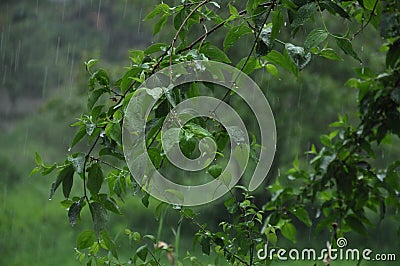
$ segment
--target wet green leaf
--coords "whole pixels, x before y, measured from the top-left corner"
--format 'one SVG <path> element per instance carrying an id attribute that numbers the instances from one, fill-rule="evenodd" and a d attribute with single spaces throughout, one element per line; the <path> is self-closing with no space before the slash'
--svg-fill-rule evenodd
<path id="1" fill-rule="evenodd" d="M 96 238 L 94 232 L 90 230 L 86 230 L 82 232 L 81 232 L 78 237 L 77 240 L 77 249 L 83 250 L 81 249 L 89 248 L 96 240 Z"/>

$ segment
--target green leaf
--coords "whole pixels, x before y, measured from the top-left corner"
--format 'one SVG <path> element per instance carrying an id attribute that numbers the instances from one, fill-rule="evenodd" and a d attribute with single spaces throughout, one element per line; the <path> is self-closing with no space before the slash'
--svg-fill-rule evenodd
<path id="1" fill-rule="evenodd" d="M 170 7 L 166 4 L 162 3 L 162 4 L 157 5 L 152 12 L 147 15 L 144 19 L 145 20 L 153 19 L 156 15 L 167 13 L 169 13 L 170 9 Z"/>
<path id="2" fill-rule="evenodd" d="M 311 60 L 311 53 L 307 52 L 303 47 L 297 46 L 294 45 L 290 43 L 286 43 L 285 46 L 287 52 L 291 59 L 295 64 L 299 70 L 303 69 Z"/>
<path id="3" fill-rule="evenodd" d="M 37 165 L 42 166 L 44 165 L 43 161 L 39 154 L 36 152 L 35 153 L 35 161 Z"/>
<path id="4" fill-rule="evenodd" d="M 98 100 L 103 93 L 105 92 L 104 89 L 98 89 L 96 90 L 95 90 L 90 93 L 89 94 L 87 106 L 89 110 L 91 110 Z"/>
<path id="5" fill-rule="evenodd" d="M 155 43 L 151 45 L 144 51 L 144 54 L 148 55 L 162 51 L 164 52 L 168 49 L 169 45 L 165 43 Z"/>
<path id="6" fill-rule="evenodd" d="M 292 60 L 290 59 L 289 55 L 283 55 L 279 52 L 275 50 L 273 50 L 265 56 L 265 59 L 270 62 L 287 70 L 290 71 L 297 77 L 298 73 L 298 70 L 296 66 Z"/>
<path id="7" fill-rule="evenodd" d="M 132 67 L 126 72 L 125 73 L 121 80 L 120 86 L 121 92 L 122 93 L 124 94 L 127 91 L 131 85 L 133 81 L 133 78 L 137 77 L 140 74 L 142 70 L 142 68 L 136 67 Z"/>
<path id="8" fill-rule="evenodd" d="M 78 220 L 80 216 L 80 211 L 81 213 L 82 207 L 80 201 L 80 200 L 74 202 L 73 203 L 70 207 L 68 211 L 68 215 L 69 221 L 72 226 L 74 226 Z"/>
<path id="9" fill-rule="evenodd" d="M 290 222 L 286 222 L 281 228 L 282 235 L 289 240 L 290 240 L 294 243 L 296 243 L 296 230 L 295 226 L 291 223 Z"/>
<path id="10" fill-rule="evenodd" d="M 266 67 L 267 71 L 272 75 L 277 78 L 279 78 L 279 76 L 278 69 L 274 66 L 276 65 L 271 64 L 267 64 Z"/>
<path id="11" fill-rule="evenodd" d="M 118 145 L 121 145 L 121 141 L 122 135 L 121 127 L 119 123 L 108 123 L 105 129 L 105 133 L 110 139 L 115 141 Z"/>
<path id="12" fill-rule="evenodd" d="M 364 7 L 368 10 L 372 11 L 374 9 L 375 5 L 378 0 L 363 0 Z"/>
<path id="13" fill-rule="evenodd" d="M 89 61 L 85 62 L 86 70 L 89 71 L 91 67 L 98 63 L 98 60 L 96 59 L 90 59 Z"/>
<path id="14" fill-rule="evenodd" d="M 96 82 L 97 83 L 105 89 L 108 90 L 110 81 L 109 77 L 107 73 L 104 69 L 100 69 L 95 72 L 92 75 L 89 80 L 89 86 L 92 91 L 95 87 Z"/>
<path id="15" fill-rule="evenodd" d="M 75 135 L 73 139 L 70 147 L 72 148 L 73 147 L 86 135 L 86 126 L 84 125 L 82 125 L 79 129 Z"/>
<path id="16" fill-rule="evenodd" d="M 196 135 L 203 137 L 212 137 L 212 134 L 210 132 L 199 125 L 194 123 L 188 123 L 184 125 L 184 129 L 185 128 L 189 130 Z"/>
<path id="17" fill-rule="evenodd" d="M 275 40 L 279 33 L 279 32 L 283 25 L 284 21 L 283 15 L 280 9 L 276 11 L 272 11 L 272 29 L 270 38 L 271 42 Z"/>
<path id="18" fill-rule="evenodd" d="M 227 33 L 223 42 L 223 47 L 224 51 L 227 51 L 238 39 L 247 34 L 252 33 L 252 30 L 245 24 L 243 23 L 230 29 Z"/>
<path id="19" fill-rule="evenodd" d="M 73 175 L 74 171 L 74 168 L 70 165 L 69 165 L 65 167 L 58 172 L 58 175 L 55 182 L 52 183 L 50 193 L 49 199 L 51 199 L 53 196 L 56 190 L 59 186 L 64 180 L 67 176 Z"/>
<path id="20" fill-rule="evenodd" d="M 257 67 L 258 63 L 257 59 L 255 57 L 251 56 L 248 60 L 247 59 L 247 57 L 241 59 L 236 66 L 236 68 L 240 69 L 243 72 L 247 74 L 251 74 Z M 247 63 L 246 63 L 246 59 L 247 61 Z M 244 65 L 245 63 L 247 64 L 245 65 Z"/>
<path id="21" fill-rule="evenodd" d="M 210 43 L 206 43 L 201 47 L 200 52 L 207 56 L 208 58 L 220 61 L 225 63 L 229 63 L 231 62 L 227 55 L 224 52 L 214 45 Z"/>
<path id="22" fill-rule="evenodd" d="M 332 1 L 324 1 L 319 4 L 321 8 L 325 8 L 326 9 L 332 14 L 338 14 L 342 17 L 347 19 L 350 20 L 350 17 L 348 13 L 341 7 L 334 2 Z"/>
<path id="23" fill-rule="evenodd" d="M 142 203 L 147 209 L 149 205 L 149 200 L 150 194 L 148 193 L 144 193 L 144 194 L 141 201 L 142 201 Z"/>
<path id="24" fill-rule="evenodd" d="M 210 255 L 211 241 L 211 239 L 207 236 L 203 236 L 201 240 L 200 244 L 202 248 L 202 252 L 205 254 Z"/>
<path id="25" fill-rule="evenodd" d="M 229 10 L 231 15 L 235 17 L 239 17 L 239 13 L 237 9 L 233 5 L 229 4 L 228 3 Z"/>
<path id="26" fill-rule="evenodd" d="M 305 208 L 301 207 L 296 207 L 291 210 L 291 213 L 294 215 L 301 221 L 306 225 L 309 227 L 313 224 L 312 223 L 309 217 L 308 213 Z"/>
<path id="27" fill-rule="evenodd" d="M 106 210 L 104 206 L 101 204 L 97 202 L 93 202 L 89 204 L 90 210 L 92 217 L 94 225 L 94 230 L 97 236 L 98 235 L 99 235 L 102 230 L 104 230 L 108 222 L 108 215 Z"/>
<path id="28" fill-rule="evenodd" d="M 329 48 L 325 48 L 321 50 L 318 54 L 318 55 L 326 58 L 332 60 L 342 60 L 342 59 L 333 49 Z"/>
<path id="29" fill-rule="evenodd" d="M 314 3 L 309 3 L 300 7 L 297 11 L 294 16 L 293 21 L 291 25 L 292 31 L 292 33 L 295 33 L 299 27 L 303 26 L 308 20 L 310 20 L 313 15 L 317 10 L 316 4 Z"/>
<path id="30" fill-rule="evenodd" d="M 94 194 L 98 194 L 101 188 L 104 178 L 103 173 L 99 164 L 97 163 L 93 163 L 87 170 L 88 174 L 87 185 L 88 190 L 90 191 L 92 195 Z"/>
<path id="31" fill-rule="evenodd" d="M 222 168 L 219 164 L 214 164 L 216 165 L 211 165 L 208 169 L 208 173 L 214 178 L 218 178 L 220 175 L 223 169 Z"/>
<path id="32" fill-rule="evenodd" d="M 131 56 L 130 57 L 131 61 L 136 64 L 139 65 L 141 64 L 144 57 L 144 51 L 140 50 L 131 50 L 130 53 Z"/>
<path id="33" fill-rule="evenodd" d="M 189 158 L 192 154 L 196 147 L 197 143 L 196 137 L 190 136 L 189 137 L 184 135 L 180 138 L 179 146 L 182 152 L 185 156 Z"/>
<path id="34" fill-rule="evenodd" d="M 70 193 L 72 188 L 73 183 L 73 179 L 74 169 L 72 166 L 68 166 L 70 167 L 65 168 L 65 176 L 63 179 L 63 184 L 62 182 L 63 190 L 63 195 L 66 197 L 64 198 L 69 198 Z"/>
<path id="35" fill-rule="evenodd" d="M 77 240 L 77 249 L 81 250 L 87 248 L 89 248 L 95 242 L 96 238 L 94 232 L 91 230 L 86 230 L 82 232 L 81 232 L 78 237 Z"/>
<path id="36" fill-rule="evenodd" d="M 109 235 L 106 230 L 103 230 L 101 233 L 101 235 L 105 245 L 111 253 L 117 260 L 118 258 L 117 249 L 115 244 L 114 241 L 112 241 Z"/>
<path id="37" fill-rule="evenodd" d="M 162 157 L 159 150 L 157 148 L 153 147 L 148 149 L 148 154 L 151 161 L 155 168 L 157 169 L 161 167 Z"/>
<path id="38" fill-rule="evenodd" d="M 357 216 L 353 215 L 350 215 L 345 218 L 345 220 L 346 224 L 353 230 L 358 233 L 363 234 L 361 235 L 366 235 L 367 231 L 364 225 L 359 219 Z"/>
<path id="39" fill-rule="evenodd" d="M 328 36 L 328 32 L 327 32 L 323 29 L 314 29 L 314 30 L 310 32 L 310 33 L 307 37 L 304 43 L 304 47 L 307 51 L 311 49 L 312 48 L 316 47 L 325 40 Z"/>
<path id="40" fill-rule="evenodd" d="M 352 45 L 349 39 L 342 37 L 336 37 L 336 41 L 338 46 L 342 49 L 344 53 L 351 56 L 360 62 L 362 62 L 361 60 L 353 49 Z"/>
<path id="41" fill-rule="evenodd" d="M 157 35 L 164 27 L 170 15 L 168 14 L 164 14 L 154 26 L 153 31 L 153 36 Z"/>
<path id="42" fill-rule="evenodd" d="M 147 244 L 140 246 L 136 251 L 136 255 L 143 261 L 145 261 L 148 253 L 148 249 Z"/>

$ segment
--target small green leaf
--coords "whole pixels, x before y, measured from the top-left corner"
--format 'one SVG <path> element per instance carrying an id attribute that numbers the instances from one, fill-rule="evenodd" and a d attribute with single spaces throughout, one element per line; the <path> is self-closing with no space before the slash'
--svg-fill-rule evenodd
<path id="1" fill-rule="evenodd" d="M 291 25 L 292 29 L 292 32 L 295 33 L 299 27 L 303 26 L 308 20 L 310 20 L 313 15 L 317 10 L 316 4 L 312 2 L 313 3 L 309 3 L 302 6 L 298 9 L 294 16 L 293 21 Z"/>
<path id="2" fill-rule="evenodd" d="M 97 236 L 98 235 L 99 235 L 102 230 L 104 230 L 108 222 L 108 215 L 106 210 L 104 206 L 101 204 L 97 202 L 93 202 L 89 204 L 90 210 L 94 224 L 94 230 Z"/>
<path id="3" fill-rule="evenodd" d="M 272 11 L 272 29 L 270 38 L 272 42 L 273 41 L 274 41 L 278 35 L 280 30 L 282 27 L 284 23 L 284 19 L 281 10 L 276 10 L 278 11 Z"/>
<path id="4" fill-rule="evenodd" d="M 108 123 L 105 129 L 105 133 L 110 139 L 114 141 L 119 145 L 121 145 L 121 141 L 122 135 L 121 127 L 119 123 Z"/>
<path id="5" fill-rule="evenodd" d="M 289 55 L 286 56 L 275 50 L 273 50 L 265 56 L 265 59 L 270 62 L 287 70 L 290 71 L 296 76 L 298 71 L 296 66 L 292 60 L 290 59 Z"/>
<path id="6" fill-rule="evenodd" d="M 252 56 L 247 60 L 247 57 L 241 59 L 236 66 L 236 68 L 240 69 L 243 72 L 247 74 L 251 74 L 257 67 L 258 66 L 258 62 L 257 59 Z"/>
<path id="7" fill-rule="evenodd" d="M 342 17 L 347 19 L 350 20 L 350 16 L 349 15 L 344 9 L 334 2 L 329 0 L 327 1 L 323 1 L 320 3 L 319 4 L 321 8 L 325 8 L 329 12 L 332 14 L 338 14 Z"/>
<path id="8" fill-rule="evenodd" d="M 43 162 L 42 158 L 40 156 L 36 151 L 35 154 L 35 160 L 37 165 L 42 166 L 44 165 Z"/>
<path id="9" fill-rule="evenodd" d="M 162 51 L 165 52 L 167 49 L 169 45 L 165 43 L 155 43 L 151 45 L 144 51 L 144 54 L 148 55 Z"/>
<path id="10" fill-rule="evenodd" d="M 318 54 L 318 55 L 326 58 L 332 60 L 342 60 L 342 59 L 333 49 L 329 48 L 325 48 L 321 50 Z"/>
<path id="11" fill-rule="evenodd" d="M 109 235 L 106 230 L 103 230 L 101 233 L 101 235 L 105 245 L 111 253 L 117 260 L 118 258 L 117 249 L 115 244 L 114 241 L 112 241 Z"/>
<path id="12" fill-rule="evenodd" d="M 184 129 L 185 128 L 189 130 L 196 135 L 203 137 L 212 137 L 212 134 L 210 132 L 199 125 L 194 123 L 188 123 L 184 125 Z"/>
<path id="13" fill-rule="evenodd" d="M 60 170 L 58 173 L 58 175 L 55 182 L 52 183 L 50 193 L 49 199 L 51 199 L 53 196 L 56 190 L 66 177 L 71 178 L 74 172 L 74 168 L 70 165 L 68 165 Z"/>
<path id="14" fill-rule="evenodd" d="M 144 57 L 144 51 L 140 50 L 131 50 L 130 53 L 131 56 L 130 57 L 131 61 L 137 65 L 140 65 L 141 64 Z"/>
<path id="15" fill-rule="evenodd" d="M 376 2 L 379 0 L 363 0 L 364 7 L 368 10 L 372 11 L 374 8 L 376 4 Z"/>
<path id="16" fill-rule="evenodd" d="M 97 163 L 93 163 L 87 170 L 88 174 L 87 185 L 88 190 L 90 191 L 92 195 L 94 194 L 98 194 L 101 188 L 104 178 L 103 173 L 99 164 Z"/>
<path id="17" fill-rule="evenodd" d="M 87 106 L 89 110 L 91 110 L 98 100 L 103 93 L 105 92 L 104 89 L 98 89 L 96 90 L 95 90 L 90 93 L 89 93 Z"/>
<path id="18" fill-rule="evenodd" d="M 233 5 L 229 4 L 228 3 L 229 10 L 231 15 L 235 17 L 239 17 L 239 13 L 237 9 Z"/>
<path id="19" fill-rule="evenodd" d="M 148 193 L 144 193 L 144 196 L 142 197 L 142 201 L 141 199 L 143 205 L 147 208 L 148 208 L 149 204 L 149 200 L 150 194 Z"/>
<path id="20" fill-rule="evenodd" d="M 217 178 L 219 177 L 223 169 L 222 168 L 219 164 L 214 164 L 216 165 L 212 165 L 208 168 L 208 172 L 212 177 Z"/>
<path id="21" fill-rule="evenodd" d="M 164 27 L 166 23 L 168 18 L 169 18 L 170 14 L 164 14 L 154 26 L 153 31 L 153 36 L 157 35 Z"/>
<path id="22" fill-rule="evenodd" d="M 65 198 L 69 198 L 70 193 L 73 185 L 73 180 L 74 170 L 72 166 L 66 168 L 65 176 L 63 180 L 62 187 L 63 185 L 63 194 Z"/>
<path id="23" fill-rule="evenodd" d="M 291 213 L 294 215 L 301 221 L 306 225 L 310 227 L 312 224 L 312 223 L 309 217 L 308 213 L 305 208 L 301 207 L 296 207 L 291 210 Z"/>
<path id="24" fill-rule="evenodd" d="M 77 249 L 83 250 L 81 249 L 89 248 L 95 242 L 96 238 L 94 232 L 90 230 L 86 230 L 82 232 L 81 232 L 78 237 L 77 240 Z"/>
<path id="25" fill-rule="evenodd" d="M 126 72 L 125 73 L 121 80 L 120 86 L 121 92 L 122 93 L 124 93 L 128 90 L 132 83 L 133 82 L 133 78 L 137 77 L 140 74 L 142 70 L 142 68 L 138 67 L 132 67 Z"/>
<path id="26" fill-rule="evenodd" d="M 321 43 L 328 37 L 328 33 L 325 30 L 321 29 L 314 29 L 314 30 L 310 32 L 310 33 L 307 37 L 304 43 L 304 47 L 306 50 L 310 50 L 312 48 L 316 47 Z"/>
<path id="27" fill-rule="evenodd" d="M 277 78 L 279 78 L 279 76 L 278 69 L 274 66 L 276 65 L 271 64 L 267 64 L 266 67 L 267 71 L 272 75 Z"/>
<path id="28" fill-rule="evenodd" d="M 238 39 L 247 34 L 252 33 L 252 30 L 245 24 L 243 23 L 230 29 L 227 33 L 223 42 L 223 45 L 224 51 L 227 51 Z"/>
<path id="29" fill-rule="evenodd" d="M 227 55 L 224 52 L 214 45 L 210 43 L 206 43 L 201 47 L 200 52 L 207 56 L 208 58 L 220 61 L 225 63 L 229 63 L 231 62 Z"/>
<path id="30" fill-rule="evenodd" d="M 294 243 L 296 243 L 296 230 L 295 226 L 291 223 L 290 222 L 286 222 L 281 228 L 282 235 L 289 240 L 290 240 Z"/>
<path id="31" fill-rule="evenodd" d="M 145 261 L 148 253 L 148 249 L 147 244 L 140 246 L 136 251 L 136 255 L 143 261 Z"/>
<path id="32" fill-rule="evenodd" d="M 96 59 L 90 59 L 89 61 L 85 62 L 86 69 L 89 71 L 91 67 L 95 65 L 97 62 L 98 64 L 98 60 Z"/>
<path id="33" fill-rule="evenodd" d="M 152 12 L 147 15 L 144 19 L 145 20 L 153 19 L 156 15 L 167 13 L 169 13 L 170 7 L 166 4 L 162 3 L 162 4 L 157 5 Z"/>
<path id="34" fill-rule="evenodd" d="M 82 207 L 80 201 L 75 201 L 70 207 L 68 211 L 68 215 L 69 221 L 72 226 L 74 226 L 78 220 L 80 216 L 80 211 L 81 213 Z"/>
<path id="35" fill-rule="evenodd" d="M 73 147 L 86 135 L 86 126 L 84 125 L 82 125 L 77 132 L 74 137 L 70 147 L 72 148 Z"/>
<path id="36" fill-rule="evenodd" d="M 345 54 L 352 56 L 352 57 L 360 62 L 362 62 L 360 58 L 359 58 L 357 54 L 353 49 L 352 45 L 349 39 L 342 37 L 336 37 L 336 41 L 338 46 L 342 49 Z"/>
<path id="37" fill-rule="evenodd" d="M 211 239 L 207 236 L 203 236 L 201 240 L 200 244 L 202 248 L 202 252 L 207 255 L 210 255 L 211 241 Z"/>

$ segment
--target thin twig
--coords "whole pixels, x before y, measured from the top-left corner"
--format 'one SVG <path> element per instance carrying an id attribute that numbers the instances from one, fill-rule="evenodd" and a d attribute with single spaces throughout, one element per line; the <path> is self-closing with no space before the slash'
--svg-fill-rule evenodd
<path id="1" fill-rule="evenodd" d="M 366 28 L 370 22 L 371 21 L 376 9 L 377 5 L 379 1 L 377 0 L 376 0 L 373 8 L 370 13 L 368 21 L 367 20 L 366 24 L 362 24 L 361 28 L 355 33 L 354 34 L 350 40 L 352 40 Z"/>
<path id="2" fill-rule="evenodd" d="M 169 50 L 170 48 L 170 55 L 169 59 L 170 69 L 170 74 L 171 84 L 172 82 L 172 63 L 173 51 L 175 43 L 180 33 L 183 29 L 186 24 L 191 17 L 197 10 L 211 0 L 205 0 L 201 2 L 188 14 L 188 15 L 182 23 L 176 33 L 172 41 Z"/>
<path id="3" fill-rule="evenodd" d="M 83 183 L 84 197 L 89 204 L 89 199 L 87 195 L 86 178 L 86 165 L 91 153 L 96 145 L 100 138 L 100 135 L 98 135 L 94 142 L 89 149 L 86 155 L 85 156 L 83 167 Z"/>

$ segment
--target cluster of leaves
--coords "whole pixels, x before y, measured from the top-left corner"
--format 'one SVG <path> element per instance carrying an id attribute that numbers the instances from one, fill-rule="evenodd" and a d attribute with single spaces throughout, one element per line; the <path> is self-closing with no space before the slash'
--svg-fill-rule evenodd
<path id="1" fill-rule="evenodd" d="M 226 52 L 246 35 L 253 35 L 253 43 L 245 57 L 238 61 L 236 67 L 248 74 L 265 68 L 271 75 L 279 77 L 279 68 L 285 69 L 297 77 L 315 55 L 332 60 L 342 60 L 340 54 L 328 45 L 331 39 L 341 51 L 361 62 L 350 41 L 369 24 L 379 29 L 382 37 L 386 39 L 387 69 L 378 75 L 367 68 L 358 70 L 358 78 L 349 80 L 348 85 L 359 89 L 359 125 L 352 126 L 345 115 L 330 126 L 338 128 L 329 134 L 321 136 L 322 149 L 318 150 L 313 146 L 309 153 L 313 155 L 311 170 L 301 170 L 297 159 L 286 175 L 290 180 L 296 180 L 296 186 L 282 186 L 278 180 L 267 188 L 273 197 L 261 208 L 255 206 L 253 197 L 242 187 L 234 188 L 244 192 L 238 200 L 233 194 L 225 203 L 228 211 L 234 218 L 232 222 L 225 221 L 220 224 L 222 231 L 212 232 L 196 220 L 196 216 L 192 210 L 175 206 L 182 217 L 197 225 L 199 229 L 194 238 L 200 245 L 203 253 L 209 255 L 213 249 L 218 258 L 222 257 L 234 265 L 256 265 L 262 262 L 253 253 L 267 242 L 276 245 L 278 230 L 287 238 L 295 242 L 296 228 L 293 223 L 294 216 L 309 227 L 313 223 L 308 210 L 311 205 L 316 206 L 317 232 L 335 225 L 335 235 L 351 230 L 366 234 L 366 227 L 371 224 L 366 215 L 366 209 L 378 212 L 383 219 L 387 207 L 399 208 L 399 161 L 391 163 L 386 169 L 374 169 L 370 162 L 376 157 L 371 145 L 386 143 L 392 134 L 400 135 L 399 38 L 399 4 L 394 1 L 361 0 L 336 2 L 330 1 L 274 0 L 270 2 L 251 0 L 241 4 L 232 1 L 224 8 L 215 1 L 203 0 L 191 0 L 172 7 L 165 3 L 159 4 L 145 19 L 157 19 L 154 25 L 154 34 L 158 34 L 170 20 L 177 32 L 170 43 L 156 43 L 143 50 L 131 51 L 131 64 L 121 78 L 113 82 L 104 69 L 92 70 L 97 61 L 92 59 L 85 64 L 89 74 L 88 111 L 73 125 L 79 127 L 70 148 L 86 138 L 90 146 L 87 152 L 72 153 L 63 164 L 45 165 L 39 155 L 35 155 L 38 166 L 33 171 L 46 175 L 56 170 L 57 177 L 51 188 L 50 199 L 61 184 L 65 198 L 63 204 L 68 210 L 69 220 L 73 226 L 78 220 L 82 211 L 88 205 L 95 229 L 82 232 L 77 241 L 77 252 L 79 260 L 90 265 L 94 261 L 98 264 L 121 264 L 116 246 L 106 229 L 109 212 L 120 213 L 116 197 L 123 202 L 126 192 L 141 195 L 144 207 L 149 206 L 149 196 L 135 183 L 128 170 L 123 155 L 121 129 L 126 106 L 138 87 L 151 75 L 161 68 L 177 63 L 199 59 L 232 63 Z M 188 98 L 198 96 L 199 91 L 196 84 L 162 96 L 155 108 L 153 119 L 147 122 L 146 139 L 150 157 L 157 168 L 169 168 L 161 142 L 161 126 L 171 107 Z M 212 137 L 218 145 L 218 151 L 221 157 L 229 137 L 226 131 L 204 119 L 198 118 L 185 126 L 180 143 L 181 148 L 186 156 L 193 156 L 200 138 Z M 162 254 L 171 252 L 170 247 L 159 246 L 159 238 L 126 230 L 129 239 L 141 244 L 128 263 L 159 265 Z M 359 22 L 358 31 L 339 34 L 329 32 L 325 20 L 326 15 L 339 19 Z M 302 46 L 277 39 L 281 37 L 296 40 L 296 33 L 305 25 L 315 20 L 317 16 L 321 17 L 322 25 L 310 31 Z M 220 30 L 226 32 L 222 48 L 208 41 L 207 37 Z M 76 176 L 82 180 L 83 191 L 81 196 L 71 197 L 71 189 Z M 208 170 L 209 175 L 216 178 L 221 172 L 221 166 L 213 164 Z M 200 264 L 197 258 L 189 254 L 185 259 L 195 265 Z M 190 35 L 192 31 L 201 33 L 194 38 Z M 108 189 L 102 186 L 105 181 L 108 185 Z"/>

